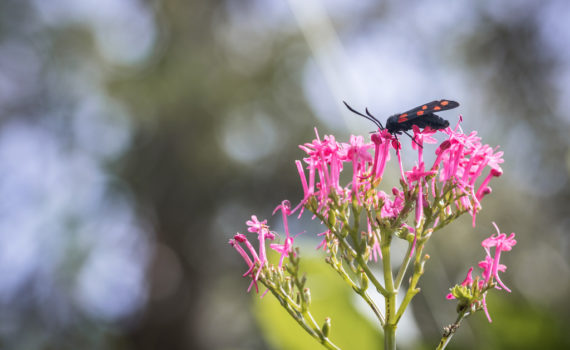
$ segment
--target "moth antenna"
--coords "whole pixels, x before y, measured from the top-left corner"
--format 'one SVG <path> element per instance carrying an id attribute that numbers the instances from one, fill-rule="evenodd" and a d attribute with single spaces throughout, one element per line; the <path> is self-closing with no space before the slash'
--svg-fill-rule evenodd
<path id="1" fill-rule="evenodd" d="M 365 115 L 359 112 L 354 109 L 344 101 L 343 102 L 348 109 L 352 112 L 365 118 L 371 121 L 381 129 L 383 129 L 383 127 L 381 123 L 375 118 L 374 117 L 369 115 Z"/>
<path id="2" fill-rule="evenodd" d="M 381 122 L 376 118 L 369 112 L 368 108 L 365 109 L 365 110 L 368 116 L 373 119 L 380 128 L 381 129 L 383 130 L 384 128 Z"/>

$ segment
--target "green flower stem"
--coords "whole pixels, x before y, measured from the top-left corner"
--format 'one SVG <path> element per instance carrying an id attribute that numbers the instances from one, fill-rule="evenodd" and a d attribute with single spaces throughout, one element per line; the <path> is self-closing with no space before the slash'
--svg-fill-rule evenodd
<path id="1" fill-rule="evenodd" d="M 403 313 L 413 298 L 421 290 L 417 286 L 419 279 L 424 272 L 423 265 L 424 267 L 425 261 L 421 257 L 425 243 L 426 243 L 425 239 L 418 238 L 416 245 L 416 249 L 414 267 L 414 272 L 410 281 L 410 285 L 402 302 L 398 310 L 396 317 L 396 322 L 402 317 Z M 421 233 L 417 234 L 421 237 Z"/>
<path id="2" fill-rule="evenodd" d="M 307 311 L 303 313 L 305 317 L 306 318 L 310 319 L 314 327 L 318 330 L 318 334 L 320 342 L 326 347 L 330 348 L 330 347 L 326 345 L 333 345 L 332 349 L 340 349 L 325 336 L 320 328 L 318 324 L 315 320 L 312 315 L 309 311 Z"/>
<path id="3" fill-rule="evenodd" d="M 352 288 L 356 293 L 360 295 L 367 304 L 368 304 L 375 314 L 382 326 L 385 322 L 382 314 L 378 307 L 370 297 L 366 291 L 366 290 L 358 286 L 354 282 L 335 258 L 330 264 L 339 274 Z"/>
<path id="4" fill-rule="evenodd" d="M 395 325 L 385 325 L 383 329 L 384 329 L 384 350 L 396 350 L 396 339 L 395 334 L 396 332 L 397 324 L 393 324 Z"/>
<path id="5" fill-rule="evenodd" d="M 445 327 L 446 328 L 438 346 L 435 350 L 442 350 L 446 347 L 458 328 L 459 328 L 460 324 L 463 319 L 469 315 L 469 311 L 465 310 L 467 311 L 459 312 L 458 317 L 455 322 L 449 326 Z"/>
<path id="6" fill-rule="evenodd" d="M 407 250 L 403 261 L 398 273 L 396 277 L 395 285 L 395 289 L 398 290 L 400 289 L 403 278 L 407 270 L 412 257 L 413 242 L 409 242 Z"/>
<path id="7" fill-rule="evenodd" d="M 382 235 L 382 240 L 380 246 L 381 246 L 383 270 L 386 290 L 389 296 L 398 292 L 394 288 L 394 284 L 392 271 L 391 260 L 391 254 L 390 249 L 392 237 L 390 232 Z M 389 319 L 388 314 L 388 310 L 386 310 L 388 320 Z"/>
<path id="8" fill-rule="evenodd" d="M 371 270 L 362 256 L 357 256 L 357 258 L 356 259 L 363 271 L 375 287 L 377 291 L 385 297 L 387 297 L 389 294 L 388 290 L 382 286 Z"/>
<path id="9" fill-rule="evenodd" d="M 397 326 L 396 311 L 396 296 L 398 291 L 394 287 L 394 283 L 392 271 L 390 249 L 392 237 L 392 232 L 384 232 L 382 235 L 381 247 L 382 255 L 382 260 L 385 284 L 388 294 L 385 298 L 385 313 L 386 321 L 383 328 L 384 330 L 384 338 L 385 350 L 396 350 L 396 339 L 395 334 Z"/>
<path id="10" fill-rule="evenodd" d="M 388 292 L 381 284 L 370 269 L 367 263 L 362 256 L 362 255 L 355 251 L 348 241 L 347 241 L 335 227 L 331 227 L 327 225 L 327 226 L 335 236 L 338 240 L 343 249 L 348 251 L 355 256 L 358 263 L 369 279 L 375 287 L 377 291 L 386 297 L 388 294 Z M 318 214 L 314 214 L 322 221 L 326 223 L 325 218 Z"/>
<path id="11" fill-rule="evenodd" d="M 286 297 L 276 289 L 269 284 L 262 282 L 272 293 L 280 303 L 287 311 L 297 322 L 304 329 L 312 336 L 320 340 L 319 331 L 318 326 L 312 327 L 308 324 L 305 319 L 304 314 L 311 314 L 307 311 L 303 313 L 297 310 L 297 304 L 291 304 L 290 299 Z"/>
<path id="12" fill-rule="evenodd" d="M 367 292 L 363 291 L 357 291 L 357 292 L 367 303 L 371 308 L 382 326 L 386 325 L 385 324 L 385 321 L 383 316 L 377 305 L 376 305 L 370 297 Z"/>

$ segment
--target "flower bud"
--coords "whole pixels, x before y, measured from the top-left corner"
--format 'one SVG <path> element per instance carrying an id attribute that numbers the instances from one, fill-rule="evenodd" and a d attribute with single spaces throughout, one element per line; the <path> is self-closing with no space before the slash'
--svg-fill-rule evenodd
<path id="1" fill-rule="evenodd" d="M 330 251 L 331 249 L 332 254 L 336 256 L 338 253 L 338 244 L 337 244 L 334 242 L 332 242 L 329 246 Z"/>
<path id="2" fill-rule="evenodd" d="M 401 145 L 399 141 L 395 139 L 393 140 L 392 141 L 392 145 L 394 149 L 399 150 L 401 149 Z"/>
<path id="3" fill-rule="evenodd" d="M 436 154 L 438 154 L 442 151 L 446 150 L 447 149 L 451 146 L 451 142 L 448 140 L 446 140 L 442 142 L 436 151 Z"/>
<path id="4" fill-rule="evenodd" d="M 330 210 L 328 214 L 328 222 L 331 228 L 335 226 L 337 221 L 336 218 L 336 214 L 334 210 Z"/>
<path id="5" fill-rule="evenodd" d="M 375 133 L 371 135 L 371 141 L 375 144 L 379 145 L 383 143 L 382 137 L 377 133 Z"/>
<path id="6" fill-rule="evenodd" d="M 310 290 L 309 288 L 305 288 L 303 291 L 303 299 L 307 307 L 310 305 L 311 301 L 311 295 Z"/>
<path id="7" fill-rule="evenodd" d="M 286 277 L 284 285 L 284 290 L 287 295 L 290 295 L 292 291 L 292 282 L 290 276 Z"/>
<path id="8" fill-rule="evenodd" d="M 324 319 L 326 320 L 325 321 L 322 327 L 322 332 L 324 336 L 328 338 L 330 331 L 331 325 L 331 321 L 329 317 L 328 317 Z"/>
<path id="9" fill-rule="evenodd" d="M 502 174 L 503 173 L 501 169 L 491 169 L 491 174 L 495 177 L 500 177 Z"/>
<path id="10" fill-rule="evenodd" d="M 360 287 L 361 291 L 366 291 L 368 288 L 369 284 L 369 280 L 367 276 L 364 272 L 361 272 L 360 275 Z"/>
<path id="11" fill-rule="evenodd" d="M 363 254 L 363 258 L 366 262 L 368 260 L 371 254 L 372 250 L 370 245 L 366 245 L 365 250 Z"/>

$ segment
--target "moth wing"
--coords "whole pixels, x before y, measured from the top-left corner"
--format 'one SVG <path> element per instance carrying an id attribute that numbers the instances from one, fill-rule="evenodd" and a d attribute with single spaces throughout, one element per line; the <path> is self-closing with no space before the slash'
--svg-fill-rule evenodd
<path id="1" fill-rule="evenodd" d="M 406 112 L 397 115 L 397 119 L 398 123 L 402 123 L 413 120 L 426 115 L 431 114 L 435 112 L 447 110 L 455 108 L 459 106 L 459 102 L 443 99 L 441 100 L 435 100 L 430 102 L 414 108 Z"/>

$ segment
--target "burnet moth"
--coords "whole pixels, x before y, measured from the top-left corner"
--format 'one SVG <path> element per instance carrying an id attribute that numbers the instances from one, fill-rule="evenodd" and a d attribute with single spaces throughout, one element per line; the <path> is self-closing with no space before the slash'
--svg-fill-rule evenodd
<path id="1" fill-rule="evenodd" d="M 385 129 L 393 135 L 398 135 L 403 132 L 415 141 L 411 135 L 407 131 L 412 129 L 412 126 L 415 125 L 421 128 L 429 127 L 435 130 L 443 129 L 449 126 L 449 122 L 433 113 L 455 108 L 459 106 L 459 102 L 443 99 L 438 101 L 437 100 L 421 105 L 406 112 L 393 115 L 388 118 L 386 122 L 386 129 L 379 120 L 375 117 L 366 109 L 366 115 L 355 110 L 344 101 L 343 102 L 350 111 L 371 121 L 378 126 L 381 130 Z"/>

